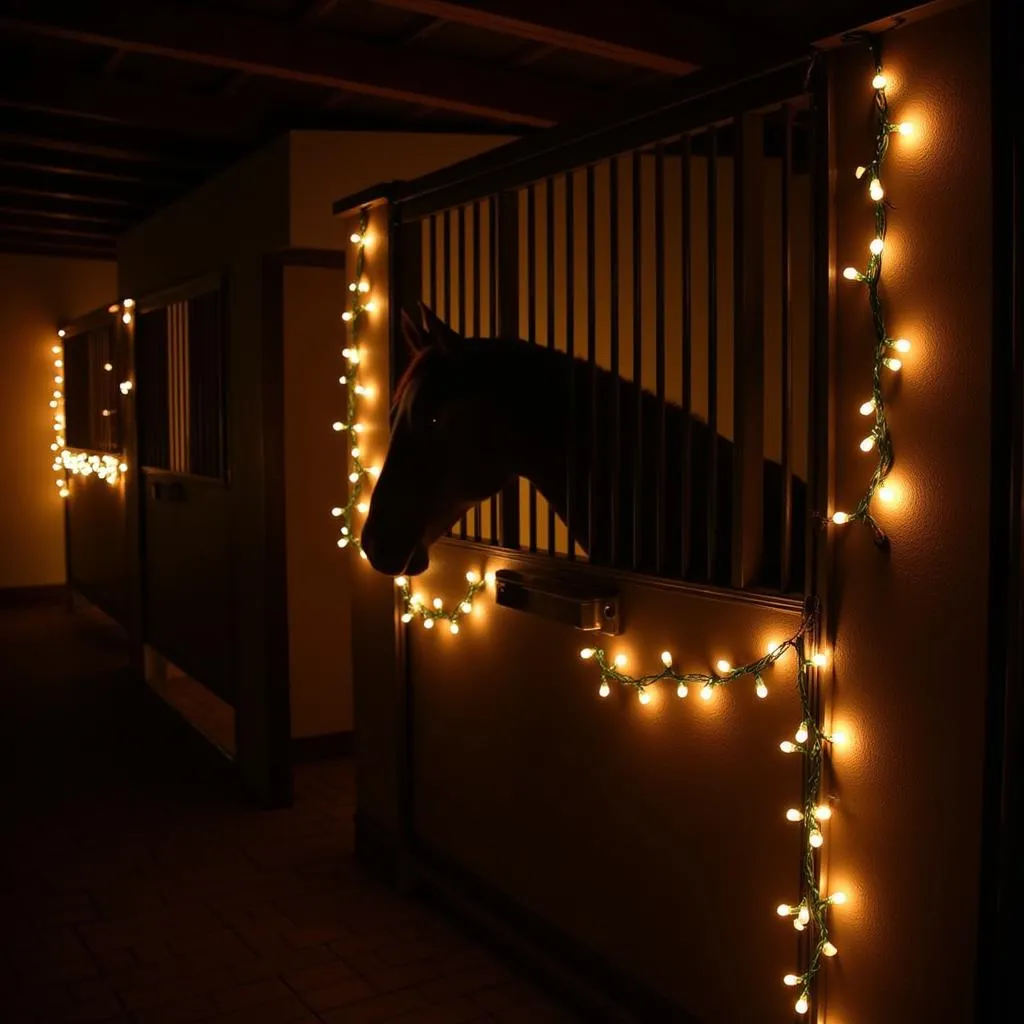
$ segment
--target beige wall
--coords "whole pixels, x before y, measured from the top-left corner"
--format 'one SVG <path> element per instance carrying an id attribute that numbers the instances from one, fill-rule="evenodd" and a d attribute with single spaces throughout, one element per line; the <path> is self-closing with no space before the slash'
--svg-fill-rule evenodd
<path id="1" fill-rule="evenodd" d="M 332 216 L 332 202 L 378 184 L 399 179 L 411 179 L 509 142 L 512 137 L 438 134 L 304 131 L 291 133 L 290 245 L 299 248 L 343 248 L 347 238 L 340 219 Z"/>
<path id="2" fill-rule="evenodd" d="M 829 842 L 828 886 L 848 891 L 851 902 L 833 914 L 838 963 L 827 967 L 829 1023 L 972 1021 L 979 863 L 987 615 L 990 375 L 992 337 L 989 62 L 985 5 L 977 3 L 885 35 L 891 118 L 918 124 L 914 138 L 894 137 L 883 183 L 891 200 L 883 281 L 887 328 L 914 343 L 898 381 L 885 374 L 897 463 L 891 479 L 899 500 L 878 514 L 892 541 L 888 553 L 877 551 L 865 529 L 850 529 L 836 541 L 834 724 L 850 732 L 852 743 L 836 752 L 835 789 L 839 802 Z M 873 335 L 863 288 L 838 279 L 836 508 L 850 508 L 863 491 L 874 462 L 857 449 L 865 427 L 857 408 L 869 392 Z M 873 228 L 872 209 L 851 170 L 871 152 L 870 60 L 856 49 L 843 54 L 836 71 L 837 264 L 862 263 Z"/>
<path id="3" fill-rule="evenodd" d="M 112 300 L 116 294 L 116 269 L 114 263 L 0 253 L 0 462 L 5 468 L 5 494 L 0 508 L 0 588 L 62 583 L 65 578 L 63 506 L 53 482 L 49 445 L 53 437 L 51 411 L 48 406 L 53 373 L 51 348 L 57 326 Z"/>

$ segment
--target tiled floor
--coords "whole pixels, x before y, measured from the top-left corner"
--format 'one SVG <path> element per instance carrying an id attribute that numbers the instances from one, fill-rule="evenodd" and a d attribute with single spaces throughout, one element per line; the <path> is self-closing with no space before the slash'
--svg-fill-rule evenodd
<path id="1" fill-rule="evenodd" d="M 572 1021 L 508 968 L 418 905 L 362 877 L 352 853 L 353 783 L 347 763 L 308 765 L 297 768 L 295 807 L 270 813 L 242 808 L 203 757 L 130 680 L 116 632 L 87 615 L 39 609 L 30 611 L 0 610 L 0 884 L 0 1022 L 59 1022 L 269 1024 L 291 1022 L 443 1024 Z"/>

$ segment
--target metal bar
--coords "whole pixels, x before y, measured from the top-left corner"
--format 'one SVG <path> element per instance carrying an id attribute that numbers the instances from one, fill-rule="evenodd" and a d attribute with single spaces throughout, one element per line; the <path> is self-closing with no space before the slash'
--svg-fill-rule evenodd
<path id="1" fill-rule="evenodd" d="M 527 224 L 527 336 L 530 345 L 536 345 L 537 339 L 536 322 L 537 318 L 536 285 L 536 186 L 532 183 L 526 188 Z M 529 552 L 537 552 L 537 491 L 535 483 L 531 481 L 529 485 L 528 514 Z"/>
<path id="2" fill-rule="evenodd" d="M 575 296 L 574 292 L 575 260 L 574 210 L 575 197 L 574 188 L 574 171 L 568 171 L 564 178 L 564 210 L 566 271 L 565 286 L 566 306 L 565 310 L 568 389 L 568 419 L 566 500 L 567 556 L 570 561 L 575 560 L 575 543 L 578 494 L 576 476 L 576 427 L 577 415 L 574 332 L 575 328 Z"/>
<path id="3" fill-rule="evenodd" d="M 781 497 L 780 575 L 779 584 L 781 591 L 786 592 L 792 587 L 792 420 L 793 416 L 792 401 L 792 356 L 790 310 L 792 299 L 792 261 L 790 229 L 790 205 L 792 181 L 793 107 L 786 103 L 782 109 L 784 126 L 780 200 L 781 216 L 781 334 Z"/>
<path id="4" fill-rule="evenodd" d="M 691 137 L 684 134 L 681 138 L 681 208 L 682 278 L 681 282 L 682 326 L 681 392 L 682 396 L 681 481 L 681 577 L 686 578 L 690 573 L 692 548 L 691 512 L 692 496 L 692 220 L 692 186 Z"/>
<path id="5" fill-rule="evenodd" d="M 457 213 L 456 225 L 458 234 L 456 248 L 458 266 L 457 271 L 458 295 L 458 330 L 461 335 L 466 336 L 467 302 L 467 279 L 465 255 L 465 205 L 459 205 Z M 460 536 L 468 539 L 468 517 L 465 511 L 460 518 Z M 449 308 L 449 323 L 451 324 L 453 310 Z"/>
<path id="6" fill-rule="evenodd" d="M 437 274 L 437 215 L 429 215 L 429 250 L 430 254 L 429 293 L 429 302 L 431 309 L 437 311 L 437 291 L 438 287 Z"/>
<path id="7" fill-rule="evenodd" d="M 472 269 L 473 291 L 473 314 L 472 333 L 474 338 L 479 338 L 481 333 L 482 302 L 481 289 L 481 256 L 483 235 L 482 230 L 482 204 L 480 200 L 476 200 L 473 205 L 473 260 Z M 479 543 L 482 538 L 482 504 L 478 502 L 475 509 L 475 521 L 474 540 Z"/>
<path id="8" fill-rule="evenodd" d="M 595 166 L 589 165 L 586 170 L 586 247 L 587 331 L 587 353 L 589 394 L 588 405 L 589 413 L 588 432 L 590 439 L 590 457 L 587 473 L 587 534 L 590 557 L 594 559 L 595 537 L 595 499 L 597 456 L 599 446 L 596 442 L 597 432 L 598 380 L 596 346 L 596 307 Z"/>
<path id="9" fill-rule="evenodd" d="M 666 400 L 665 361 L 665 266 L 664 195 L 664 145 L 658 144 L 655 149 L 654 165 L 655 295 L 656 396 L 657 400 L 657 450 L 655 516 L 655 571 L 659 574 L 664 573 L 666 510 L 665 502 Z"/>
<path id="10" fill-rule="evenodd" d="M 746 112 L 738 116 L 734 123 L 733 200 L 733 268 L 734 334 L 733 371 L 734 439 L 732 483 L 731 583 L 739 590 L 759 581 L 763 558 L 764 450 L 764 278 L 763 274 L 764 146 L 764 115 Z"/>
<path id="11" fill-rule="evenodd" d="M 500 195 L 498 214 L 499 222 L 496 243 L 498 266 L 498 324 L 501 337 L 514 339 L 519 337 L 519 225 L 518 194 L 514 192 L 504 192 Z M 501 545 L 507 548 L 519 548 L 519 502 L 518 479 L 513 479 L 503 488 L 501 514 Z"/>
<path id="12" fill-rule="evenodd" d="M 555 346 L 555 224 L 554 179 L 550 176 L 546 181 L 546 208 L 545 213 L 546 225 L 547 331 L 547 347 L 553 350 Z M 555 556 L 555 513 L 553 505 L 548 502 L 548 555 Z"/>
<path id="13" fill-rule="evenodd" d="M 487 198 L 489 225 L 489 271 L 490 275 L 489 330 L 491 338 L 499 335 L 498 325 L 498 302 L 499 286 L 498 277 L 499 273 L 498 260 L 498 196 L 492 195 Z M 492 543 L 500 544 L 499 523 L 499 507 L 501 500 L 501 491 L 492 497 L 490 509 L 490 530 Z"/>
<path id="14" fill-rule="evenodd" d="M 619 539 L 622 526 L 619 499 L 619 484 L 621 464 L 621 402 L 622 386 L 620 378 L 619 325 L 619 163 L 617 157 L 612 157 L 609 163 L 609 203 L 610 211 L 609 256 L 610 339 L 610 357 L 613 386 L 610 485 L 610 563 L 617 566 L 622 555 Z"/>
<path id="15" fill-rule="evenodd" d="M 633 360 L 633 390 L 635 394 L 635 435 L 632 448 L 633 468 L 632 493 L 632 568 L 639 571 L 642 552 L 643 526 L 642 512 L 643 462 L 643 437 L 642 342 L 642 207 L 641 154 L 635 150 L 632 155 L 632 201 L 631 210 L 632 232 L 632 338 Z"/>
<path id="16" fill-rule="evenodd" d="M 713 126 L 707 130 L 708 152 L 706 160 L 707 189 L 708 314 L 708 428 L 707 445 L 706 502 L 707 555 L 706 578 L 710 581 L 715 578 L 717 543 L 718 431 L 718 390 L 717 369 L 718 343 L 717 290 L 718 233 L 717 216 L 717 129 Z"/>

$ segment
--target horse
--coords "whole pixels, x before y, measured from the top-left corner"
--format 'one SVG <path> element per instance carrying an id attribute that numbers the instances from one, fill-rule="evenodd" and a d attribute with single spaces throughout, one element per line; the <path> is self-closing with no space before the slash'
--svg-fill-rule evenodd
<path id="1" fill-rule="evenodd" d="M 421 302 L 421 327 L 402 312 L 402 333 L 412 358 L 393 392 L 390 445 L 372 496 L 360 542 L 373 568 L 385 574 L 414 576 L 428 569 L 430 548 L 469 508 L 497 493 L 517 475 L 531 481 L 560 518 L 572 525 L 573 538 L 593 564 L 626 568 L 678 577 L 691 573 L 704 581 L 726 581 L 730 573 L 733 445 L 699 418 L 604 369 L 559 351 L 508 338 L 464 338 Z M 765 532 L 781 529 L 781 466 L 764 460 Z M 805 484 L 792 478 L 794 578 L 801 579 Z"/>

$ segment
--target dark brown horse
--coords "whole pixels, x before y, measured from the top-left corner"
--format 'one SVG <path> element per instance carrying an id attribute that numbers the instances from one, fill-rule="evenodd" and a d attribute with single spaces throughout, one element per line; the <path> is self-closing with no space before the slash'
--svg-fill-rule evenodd
<path id="1" fill-rule="evenodd" d="M 372 566 L 383 573 L 415 575 L 428 568 L 430 547 L 474 504 L 495 494 L 515 475 L 529 479 L 564 521 L 571 519 L 575 538 L 594 564 L 631 566 L 653 572 L 659 513 L 664 541 L 661 564 L 666 575 L 682 576 L 684 550 L 697 578 L 726 580 L 729 573 L 733 446 L 727 438 L 716 438 L 713 475 L 709 426 L 693 416 L 687 426 L 683 411 L 617 376 L 559 352 L 513 339 L 462 338 L 422 305 L 422 328 L 403 313 L 403 334 L 413 356 L 394 394 L 390 446 L 372 497 L 362 542 Z M 765 531 L 778 530 L 780 466 L 765 460 Z M 793 552 L 803 554 L 804 483 L 793 480 Z M 708 487 L 716 487 L 715 521 L 722 524 L 709 565 Z M 665 442 L 659 445 L 663 421 Z"/>

